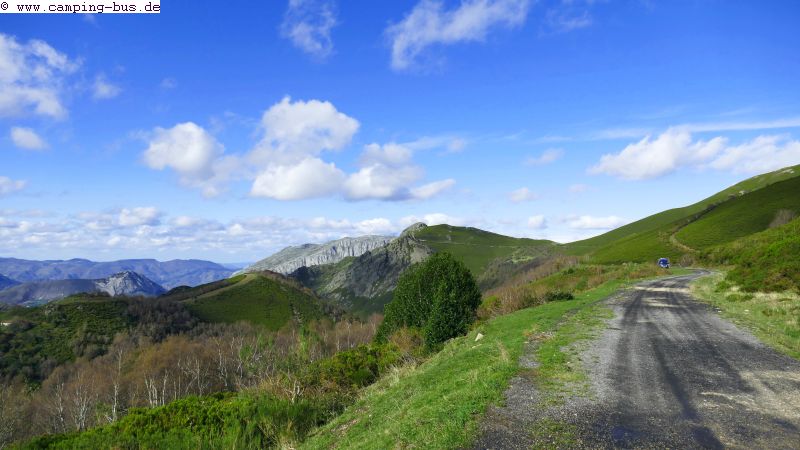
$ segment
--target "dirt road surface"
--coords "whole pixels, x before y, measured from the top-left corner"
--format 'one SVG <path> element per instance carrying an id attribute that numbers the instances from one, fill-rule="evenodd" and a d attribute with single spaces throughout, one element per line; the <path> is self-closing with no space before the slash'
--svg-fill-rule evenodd
<path id="1" fill-rule="evenodd" d="M 506 394 L 506 405 L 489 411 L 476 448 L 484 448 L 672 448 L 800 449 L 800 361 L 778 353 L 761 343 L 748 332 L 719 317 L 714 309 L 692 298 L 688 288 L 691 281 L 704 273 L 641 283 L 610 298 L 607 303 L 616 313 L 605 331 L 582 351 L 581 361 L 590 378 L 589 394 L 574 397 L 556 406 L 544 405 L 533 381 L 522 377 L 515 378 Z M 545 423 L 562 433 L 562 437 L 532 431 Z"/>

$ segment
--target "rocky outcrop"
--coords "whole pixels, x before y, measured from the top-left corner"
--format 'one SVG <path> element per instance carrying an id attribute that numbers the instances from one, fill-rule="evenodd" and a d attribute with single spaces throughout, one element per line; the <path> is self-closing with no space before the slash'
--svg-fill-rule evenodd
<path id="1" fill-rule="evenodd" d="M 290 276 L 313 289 L 322 297 L 342 303 L 347 307 L 356 299 L 373 300 L 386 297 L 395 287 L 400 274 L 411 265 L 424 260 L 434 252 L 415 238 L 412 232 L 404 232 L 400 236 L 386 245 L 365 253 L 357 257 L 334 264 L 298 268 Z"/>
<path id="2" fill-rule="evenodd" d="M 388 244 L 394 238 L 386 236 L 363 236 L 361 237 L 348 237 L 322 244 L 305 244 L 300 246 L 288 247 L 246 268 L 241 272 L 255 272 L 267 270 L 283 274 L 289 274 L 301 267 L 311 267 L 328 264 L 336 263 L 348 257 L 357 257 Z"/>
<path id="3" fill-rule="evenodd" d="M 52 280 L 24 283 L 0 291 L 0 303 L 15 305 L 34 305 L 46 303 L 79 293 L 102 293 L 111 296 L 137 296 L 154 297 L 164 293 L 165 289 L 147 278 L 134 272 L 129 271 L 115 274 L 107 278 L 92 280 L 82 279 Z"/>

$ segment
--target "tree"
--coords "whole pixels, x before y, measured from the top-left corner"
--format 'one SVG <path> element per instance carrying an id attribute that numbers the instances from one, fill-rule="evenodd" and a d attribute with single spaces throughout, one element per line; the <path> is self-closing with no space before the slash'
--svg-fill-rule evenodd
<path id="1" fill-rule="evenodd" d="M 402 327 L 418 328 L 422 331 L 426 347 L 431 348 L 451 338 L 465 334 L 475 318 L 477 309 L 481 302 L 481 295 L 474 278 L 465 265 L 446 252 L 433 254 L 424 262 L 408 268 L 399 279 L 391 301 L 386 308 L 384 321 L 379 328 L 377 339 L 382 341 L 387 339 L 391 333 Z"/>

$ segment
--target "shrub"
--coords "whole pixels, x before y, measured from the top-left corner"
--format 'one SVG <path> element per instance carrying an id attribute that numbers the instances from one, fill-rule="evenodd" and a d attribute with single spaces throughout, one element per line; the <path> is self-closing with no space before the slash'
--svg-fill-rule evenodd
<path id="1" fill-rule="evenodd" d="M 569 292 L 559 291 L 550 291 L 545 296 L 545 301 L 548 302 L 564 300 L 573 300 L 574 298 L 573 294 Z"/>
<path id="2" fill-rule="evenodd" d="M 481 302 L 481 295 L 474 278 L 464 264 L 456 260 L 448 253 L 442 252 L 433 255 L 424 262 L 410 267 L 400 278 L 392 300 L 386 307 L 384 320 L 379 329 L 377 339 L 382 342 L 386 340 L 392 332 L 402 327 L 415 327 L 421 329 L 426 347 L 430 349 L 451 338 L 465 334 L 476 316 L 476 311 Z"/>
<path id="3" fill-rule="evenodd" d="M 309 376 L 305 383 L 312 386 L 320 386 L 329 388 L 356 389 L 373 383 L 388 369 L 399 362 L 401 358 L 398 348 L 392 344 L 361 345 L 354 349 L 338 353 L 332 357 L 320 361 L 313 366 L 309 372 Z"/>

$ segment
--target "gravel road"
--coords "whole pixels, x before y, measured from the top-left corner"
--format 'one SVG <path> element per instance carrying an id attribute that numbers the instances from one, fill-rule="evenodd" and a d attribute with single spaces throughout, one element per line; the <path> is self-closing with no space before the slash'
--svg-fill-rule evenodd
<path id="1" fill-rule="evenodd" d="M 542 406 L 534 381 L 519 377 L 513 380 L 506 394 L 506 406 L 489 410 L 476 448 L 531 448 L 552 447 L 609 448 L 697 448 L 800 449 L 800 362 L 778 353 L 761 343 L 749 333 L 721 318 L 714 309 L 691 298 L 687 285 L 704 272 L 641 283 L 610 298 L 607 302 L 615 313 L 606 330 L 582 352 L 581 361 L 590 378 L 589 395 L 568 399 L 564 405 Z M 576 438 L 560 444 L 546 433 L 531 433 L 540 423 L 561 424 Z"/>

